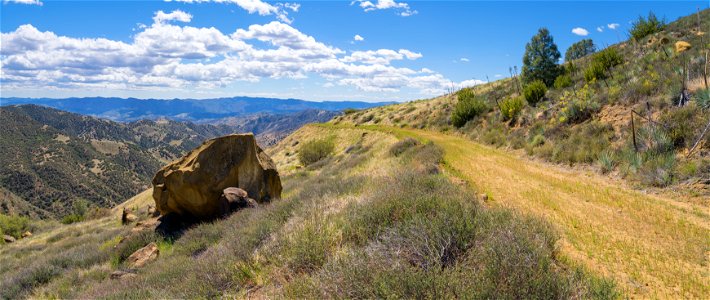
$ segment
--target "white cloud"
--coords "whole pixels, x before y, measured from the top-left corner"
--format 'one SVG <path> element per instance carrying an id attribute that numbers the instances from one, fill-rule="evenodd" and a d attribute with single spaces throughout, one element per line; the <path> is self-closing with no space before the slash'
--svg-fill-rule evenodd
<path id="1" fill-rule="evenodd" d="M 34 5 L 42 6 L 43 4 L 44 3 L 39 0 L 4 0 L 3 2 L 4 4 L 11 3 L 19 4 Z"/>
<path id="2" fill-rule="evenodd" d="M 607 27 L 610 29 L 615 30 L 621 25 L 617 23 L 609 23 L 611 24 L 607 24 Z"/>
<path id="3" fill-rule="evenodd" d="M 343 57 L 341 61 L 348 63 L 356 62 L 374 65 L 389 65 L 394 60 L 401 60 L 405 59 L 411 60 L 415 60 L 422 57 L 421 53 L 416 53 L 405 49 L 401 49 L 398 51 L 387 49 L 378 49 L 380 50 L 356 51 L 352 52 L 350 56 Z"/>
<path id="4" fill-rule="evenodd" d="M 599 32 L 603 32 L 604 28 L 603 26 L 600 26 L 595 29 Z"/>
<path id="5" fill-rule="evenodd" d="M 298 12 L 300 8 L 301 5 L 298 3 L 284 3 L 283 6 L 293 11 L 294 12 Z"/>
<path id="6" fill-rule="evenodd" d="M 164 13 L 161 9 L 161 11 L 156 12 L 154 18 L 153 16 L 154 23 L 164 23 L 170 21 L 190 22 L 193 16 L 188 13 L 184 12 L 180 10 L 176 10 L 170 13 Z"/>
<path id="7" fill-rule="evenodd" d="M 164 0 L 167 2 L 176 1 L 174 2 L 193 3 L 205 3 L 209 2 L 220 3 L 234 4 L 245 10 L 250 14 L 256 13 L 263 16 L 270 15 L 274 15 L 282 22 L 290 24 L 293 20 L 288 18 L 288 13 L 283 7 L 290 9 L 296 13 L 300 7 L 300 4 L 294 3 L 277 3 L 276 5 L 272 5 L 266 2 L 259 0 Z"/>
<path id="8" fill-rule="evenodd" d="M 586 36 L 590 33 L 585 29 L 580 27 L 577 27 L 572 29 L 572 33 L 573 33 L 580 36 Z"/>
<path id="9" fill-rule="evenodd" d="M 504 76 L 501 74 L 495 74 L 494 77 L 496 78 L 500 78 Z"/>
<path id="10" fill-rule="evenodd" d="M 356 34 L 353 38 L 354 41 L 364 41 L 364 38 L 358 34 Z"/>
<path id="11" fill-rule="evenodd" d="M 467 58 L 460 58 L 460 61 L 463 62 L 469 62 L 471 61 Z"/>
<path id="12" fill-rule="evenodd" d="M 393 66 L 392 61 L 416 60 L 422 57 L 421 53 L 404 49 L 395 50 L 387 49 L 347 52 L 317 40 L 289 25 L 276 21 L 262 25 L 256 24 L 227 34 L 213 27 L 208 28 L 173 24 L 169 20 L 190 21 L 189 17 L 173 12 L 169 14 L 156 12 L 154 24 L 138 27 L 132 41 L 61 36 L 49 31 L 41 31 L 28 23 L 0 36 L 0 79 L 3 83 L 3 91 L 42 89 L 46 90 L 81 91 L 94 90 L 211 91 L 238 81 L 257 82 L 265 78 L 287 78 L 298 80 L 317 76 L 334 85 L 349 86 L 368 92 L 396 92 L 404 89 L 417 91 L 428 96 L 444 93 L 453 86 L 458 87 L 476 84 L 476 81 L 452 82 L 439 73 L 426 68 L 416 69 Z M 255 39 L 262 43 L 252 43 Z"/>
<path id="13" fill-rule="evenodd" d="M 393 9 L 393 10 L 397 11 L 397 14 L 404 17 L 410 16 L 419 13 L 415 10 L 411 9 L 408 3 L 402 2 L 397 2 L 393 0 L 378 0 L 374 3 L 370 1 L 366 0 L 355 0 L 350 4 L 352 5 L 356 4 L 360 7 L 366 12 L 377 10 Z"/>

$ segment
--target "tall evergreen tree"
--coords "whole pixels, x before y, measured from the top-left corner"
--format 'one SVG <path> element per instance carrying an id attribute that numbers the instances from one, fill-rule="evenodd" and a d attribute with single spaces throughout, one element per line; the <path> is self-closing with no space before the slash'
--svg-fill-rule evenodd
<path id="1" fill-rule="evenodd" d="M 537 80 L 543 81 L 547 86 L 551 86 L 554 82 L 555 78 L 562 73 L 562 69 L 558 64 L 561 55 L 550 34 L 548 29 L 542 27 L 526 46 L 526 50 L 523 59 L 522 75 L 524 82 L 528 83 Z"/>
<path id="2" fill-rule="evenodd" d="M 596 52 L 596 47 L 591 39 L 584 39 L 575 43 L 568 48 L 565 54 L 565 61 L 569 61 L 583 57 Z"/>

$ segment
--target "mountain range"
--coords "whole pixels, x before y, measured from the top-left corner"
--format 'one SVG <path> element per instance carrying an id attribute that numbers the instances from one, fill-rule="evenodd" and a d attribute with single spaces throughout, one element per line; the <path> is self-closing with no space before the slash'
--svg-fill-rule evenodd
<path id="1" fill-rule="evenodd" d="M 375 103 L 352 101 L 336 101 L 318 102 L 295 99 L 288 99 L 241 97 L 210 99 L 173 99 L 169 100 L 153 99 L 119 98 L 87 97 L 85 98 L 67 98 L 63 99 L 41 98 L 0 98 L 0 106 L 28 104 L 33 104 L 50 107 L 70 112 L 98 117 L 115 121 L 126 122 L 148 119 L 153 120 L 163 118 L 181 121 L 188 121 L 202 123 L 216 122 L 220 119 L 246 116 L 257 114 L 290 114 L 308 110 L 341 111 L 347 109 L 362 109 L 389 104 L 394 102 L 381 102 Z"/>

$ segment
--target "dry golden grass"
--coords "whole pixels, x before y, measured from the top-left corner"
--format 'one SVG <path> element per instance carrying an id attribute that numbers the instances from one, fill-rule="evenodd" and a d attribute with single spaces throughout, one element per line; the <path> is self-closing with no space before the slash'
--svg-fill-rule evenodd
<path id="1" fill-rule="evenodd" d="M 484 146 L 464 138 L 427 131 L 379 126 L 366 126 L 369 129 L 432 141 L 444 148 L 447 168 L 478 189 L 489 194 L 491 205 L 499 205 L 544 218 L 556 226 L 563 235 L 560 247 L 564 254 L 594 271 L 614 277 L 628 295 L 645 298 L 710 298 L 710 280 L 708 262 L 710 258 L 710 219 L 707 206 L 679 202 L 667 196 L 646 194 L 629 188 L 623 184 L 590 172 L 568 169 L 528 160 L 502 150 Z M 336 127 L 346 127 L 346 125 L 329 125 Z"/>

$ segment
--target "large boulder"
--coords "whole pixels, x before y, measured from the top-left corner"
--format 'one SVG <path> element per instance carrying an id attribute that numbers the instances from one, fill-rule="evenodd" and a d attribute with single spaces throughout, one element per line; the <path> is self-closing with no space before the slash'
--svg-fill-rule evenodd
<path id="1" fill-rule="evenodd" d="M 163 215 L 174 213 L 180 215 L 192 217 L 203 220 L 219 217 L 225 215 L 225 198 L 222 194 L 226 188 L 235 187 L 242 189 L 257 202 L 264 202 L 280 198 L 282 188 L 280 178 L 275 165 L 268 155 L 256 144 L 256 140 L 252 134 L 235 134 L 212 139 L 207 141 L 180 159 L 169 164 L 158 171 L 153 180 L 153 197 L 155 201 L 157 210 Z"/>

